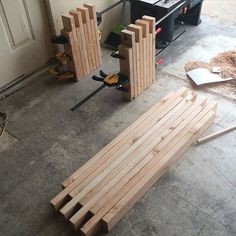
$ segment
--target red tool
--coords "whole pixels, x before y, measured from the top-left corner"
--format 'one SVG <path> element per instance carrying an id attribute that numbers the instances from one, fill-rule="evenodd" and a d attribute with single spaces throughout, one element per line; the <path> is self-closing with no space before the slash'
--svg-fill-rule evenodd
<path id="1" fill-rule="evenodd" d="M 156 35 L 160 33 L 162 30 L 159 26 L 159 29 L 158 27 L 155 33 Z"/>
<path id="2" fill-rule="evenodd" d="M 164 62 L 163 58 L 159 58 L 156 63 L 156 66 L 160 65 Z"/>

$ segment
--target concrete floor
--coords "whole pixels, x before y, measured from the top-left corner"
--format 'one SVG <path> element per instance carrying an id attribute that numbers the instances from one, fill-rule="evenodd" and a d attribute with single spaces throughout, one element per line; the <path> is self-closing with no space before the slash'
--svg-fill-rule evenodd
<path id="1" fill-rule="evenodd" d="M 38 76 L 26 87 L 4 100 L 0 109 L 6 111 L 9 115 L 7 131 L 1 140 L 0 153 L 0 236 L 59 236 L 75 235 L 64 221 L 54 215 L 48 202 L 60 191 L 60 183 L 114 138 L 169 91 L 175 91 L 184 86 L 191 87 L 183 72 L 183 64 L 190 57 L 198 58 L 200 53 L 203 58 L 209 58 L 235 44 L 236 26 L 232 24 L 227 27 L 219 21 L 204 17 L 202 25 L 198 27 L 187 27 L 187 32 L 183 39 L 179 39 L 172 47 L 164 53 L 165 62 L 157 71 L 157 82 L 134 101 L 130 103 L 122 99 L 122 94 L 114 89 L 107 89 L 76 112 L 72 113 L 68 110 L 90 92 L 98 87 L 98 83 L 91 80 L 84 80 L 78 83 L 62 82 L 56 81 L 43 74 Z M 223 236 L 236 235 L 236 133 L 232 132 L 224 136 L 199 146 L 193 145 L 180 161 L 162 177 L 107 236 L 121 235 L 136 236 Z M 198 91 L 211 99 L 216 99 L 219 103 L 217 118 L 209 133 L 236 122 L 236 108 L 233 100 L 205 88 Z M 104 63 L 103 68 L 106 72 L 118 69 L 116 60 L 109 57 L 110 51 L 103 50 Z M 231 44 L 222 44 L 222 38 Z"/>
<path id="2" fill-rule="evenodd" d="M 223 0 L 225 1 L 219 0 L 205 0 L 203 6 L 203 14 L 218 19 L 229 21 L 236 23 L 236 14 L 235 16 L 236 8 L 236 1 L 234 0 Z"/>

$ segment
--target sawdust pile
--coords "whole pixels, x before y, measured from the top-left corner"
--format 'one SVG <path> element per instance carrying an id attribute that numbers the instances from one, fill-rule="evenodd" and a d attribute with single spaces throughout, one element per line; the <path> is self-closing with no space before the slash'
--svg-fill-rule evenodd
<path id="1" fill-rule="evenodd" d="M 221 75 L 223 78 L 227 78 L 231 77 L 235 79 L 235 80 L 231 82 L 234 82 L 236 85 L 236 51 L 229 51 L 220 54 L 212 59 L 210 63 L 211 66 L 218 66 L 222 68 L 223 70 Z"/>
<path id="2" fill-rule="evenodd" d="M 227 94 L 232 98 L 236 99 L 236 50 L 231 50 L 233 51 L 229 51 L 218 54 L 217 56 L 211 59 L 210 63 L 208 63 L 200 61 L 192 61 L 188 62 L 185 66 L 185 71 L 187 72 L 194 69 L 201 68 L 205 68 L 212 72 L 213 67 L 219 67 L 223 70 L 222 71 L 219 75 L 223 78 L 227 78 L 231 77 L 235 79 L 234 80 L 226 82 L 223 83 L 225 84 L 221 84 L 209 85 L 207 86 L 216 92 Z"/>

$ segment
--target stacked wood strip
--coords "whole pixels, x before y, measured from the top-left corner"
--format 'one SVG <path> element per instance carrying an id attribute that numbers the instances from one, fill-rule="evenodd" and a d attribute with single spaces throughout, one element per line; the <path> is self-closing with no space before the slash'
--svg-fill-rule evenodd
<path id="1" fill-rule="evenodd" d="M 70 11 L 68 15 L 62 15 L 63 28 L 61 31 L 62 35 L 67 38 L 69 43 L 64 46 L 65 52 L 70 58 L 68 62 L 68 70 L 76 75 L 76 79 L 79 80 L 83 78 L 99 67 L 102 63 L 101 54 L 101 49 L 99 39 L 99 33 L 97 23 L 96 13 L 94 5 L 85 4 L 84 6 Z"/>
<path id="2" fill-rule="evenodd" d="M 51 202 L 55 210 L 60 212 L 73 226 L 76 230 L 80 230 L 82 234 L 88 236 L 96 235 L 99 230 L 110 231 L 124 215 L 143 195 L 181 156 L 201 134 L 207 130 L 209 126 L 213 123 L 215 116 L 217 104 L 215 101 L 207 102 L 206 98 L 198 95 L 183 87 L 178 93 L 170 93 L 148 111 L 99 152 L 84 165 L 62 183 L 63 189 Z"/>
<path id="3" fill-rule="evenodd" d="M 120 62 L 120 72 L 130 78 L 129 82 L 126 86 L 128 89 L 128 99 L 131 100 L 135 98 L 139 95 L 146 89 L 151 86 L 155 79 L 155 18 L 147 16 L 143 16 L 142 20 L 137 20 L 134 24 L 130 24 L 127 29 L 122 31 L 122 43 L 119 49 L 119 55 L 121 55 Z"/>

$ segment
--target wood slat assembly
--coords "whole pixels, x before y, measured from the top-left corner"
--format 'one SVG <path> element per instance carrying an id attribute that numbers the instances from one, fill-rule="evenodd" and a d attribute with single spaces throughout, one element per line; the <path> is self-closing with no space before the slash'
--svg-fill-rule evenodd
<path id="1" fill-rule="evenodd" d="M 70 11 L 68 15 L 62 15 L 63 28 L 61 31 L 62 36 L 66 37 L 69 43 L 64 45 L 65 53 L 71 58 L 68 62 L 68 71 L 73 72 L 75 75 L 77 80 L 81 79 L 92 72 L 96 69 L 101 66 L 102 62 L 101 55 L 101 49 L 99 39 L 99 32 L 97 24 L 96 12 L 94 6 L 86 3 L 83 7 L 79 7 Z"/>
<path id="2" fill-rule="evenodd" d="M 119 48 L 120 62 L 120 72 L 128 77 L 129 77 L 129 83 L 125 86 L 128 90 L 128 99 L 130 100 L 134 99 L 139 95 L 146 89 L 151 86 L 155 79 L 155 18 L 148 16 L 143 16 L 142 20 L 137 20 L 134 24 L 130 24 L 127 29 L 122 31 L 122 42 Z"/>
<path id="3" fill-rule="evenodd" d="M 213 122 L 215 117 L 217 105 L 215 101 L 208 102 L 206 98 L 197 94 L 186 88 L 183 88 L 175 93 L 171 93 L 162 99 L 112 141 L 67 179 L 62 183 L 63 189 L 51 202 L 54 209 L 64 216 L 65 219 L 69 221 L 75 230 L 79 230 L 83 235 L 90 236 L 96 235 L 101 230 L 108 232 L 113 228 L 126 213 L 152 186 L 182 155 L 196 140 L 200 135 L 208 129 Z M 127 57 L 132 57 L 131 49 L 128 44 L 120 46 L 120 50 L 125 53 Z M 133 39 L 134 34 L 131 30 L 129 34 L 129 39 Z M 126 69 L 132 67 L 132 63 L 126 66 Z"/>

